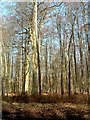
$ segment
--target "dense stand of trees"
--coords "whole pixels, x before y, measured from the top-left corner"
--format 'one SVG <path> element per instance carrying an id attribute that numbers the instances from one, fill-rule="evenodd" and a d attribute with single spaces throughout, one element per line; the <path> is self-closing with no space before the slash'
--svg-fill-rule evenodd
<path id="1" fill-rule="evenodd" d="M 88 3 L 78 2 L 80 3 L 62 3 L 56 2 L 58 3 L 50 2 L 52 3 L 47 2 L 43 3 L 36 2 L 28 3 L 30 2 L 25 3 L 4 3 L 1 8 L 7 11 L 2 13 L 2 29 L 0 29 L 2 32 L 2 40 L 0 40 L 0 63 L 2 67 L 1 75 L 2 77 L 2 95 L 8 95 L 14 92 L 17 96 L 20 92 L 24 94 L 26 92 L 33 95 L 41 94 L 45 92 L 56 93 L 63 95 L 69 95 L 76 93 L 90 93 L 90 42 L 89 31 L 90 23 L 88 23 L 88 17 L 90 13 Z"/>

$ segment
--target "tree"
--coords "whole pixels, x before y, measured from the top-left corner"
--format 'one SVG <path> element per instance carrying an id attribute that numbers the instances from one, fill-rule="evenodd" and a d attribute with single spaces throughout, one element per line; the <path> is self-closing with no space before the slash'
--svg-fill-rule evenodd
<path id="1" fill-rule="evenodd" d="M 35 22 L 32 24 L 32 30 L 31 28 L 32 34 L 32 93 L 33 95 L 37 94 L 38 90 L 37 85 L 37 2 L 36 0 L 33 4 L 33 18 L 31 19 Z"/>

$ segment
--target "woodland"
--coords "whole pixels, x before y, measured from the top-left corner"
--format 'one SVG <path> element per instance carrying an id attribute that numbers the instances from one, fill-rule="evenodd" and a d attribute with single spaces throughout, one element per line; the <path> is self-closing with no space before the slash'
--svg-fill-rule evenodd
<path id="1" fill-rule="evenodd" d="M 49 120 L 90 120 L 90 36 L 89 32 L 90 24 L 89 18 L 90 18 L 90 2 L 38 2 L 36 0 L 33 2 L 1 2 L 0 5 L 2 15 L 0 17 L 0 77 L 0 87 L 1 91 L 0 92 L 2 108 L 2 120 L 44 120 L 42 119 Z"/>

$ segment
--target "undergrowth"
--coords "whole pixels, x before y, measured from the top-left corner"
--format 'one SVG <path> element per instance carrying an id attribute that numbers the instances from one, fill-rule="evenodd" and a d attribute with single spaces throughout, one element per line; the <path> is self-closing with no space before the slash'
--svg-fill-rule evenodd
<path id="1" fill-rule="evenodd" d="M 59 102 L 66 103 L 64 102 L 73 103 L 88 104 L 90 103 L 90 95 L 79 94 L 68 96 L 62 96 L 58 94 L 50 94 L 44 95 L 44 94 L 32 96 L 33 95 L 23 94 L 19 94 L 21 95 L 13 96 L 6 96 L 2 97 L 2 100 L 9 102 L 13 102 L 24 103 L 36 102 L 37 103 L 44 103 L 42 104 L 47 103 L 61 103 Z"/>

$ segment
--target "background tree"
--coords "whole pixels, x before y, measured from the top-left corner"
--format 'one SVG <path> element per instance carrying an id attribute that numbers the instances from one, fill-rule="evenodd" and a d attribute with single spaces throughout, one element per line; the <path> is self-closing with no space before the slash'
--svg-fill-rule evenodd
<path id="1" fill-rule="evenodd" d="M 63 96 L 65 95 L 69 95 L 76 93 L 89 93 L 90 89 L 89 88 L 89 77 L 90 79 L 89 72 L 89 55 L 90 48 L 89 41 L 88 25 L 87 21 L 88 5 L 89 4 L 80 2 L 81 3 L 56 3 L 52 2 L 52 3 L 46 2 L 48 3 L 34 1 L 33 3 L 26 2 L 22 3 L 13 3 L 3 4 L 2 8 L 6 9 L 7 13 L 2 13 L 3 17 L 2 24 L 2 35 L 3 37 L 1 49 L 2 49 L 3 53 L 1 56 L 2 62 L 2 79 L 3 95 L 8 95 L 13 92 L 15 94 L 26 93 L 35 95 L 37 94 L 41 95 L 45 92 L 55 93 L 59 94 Z"/>

